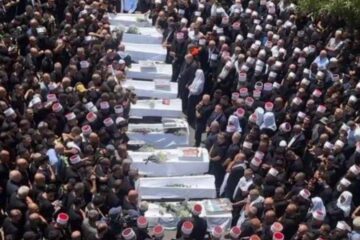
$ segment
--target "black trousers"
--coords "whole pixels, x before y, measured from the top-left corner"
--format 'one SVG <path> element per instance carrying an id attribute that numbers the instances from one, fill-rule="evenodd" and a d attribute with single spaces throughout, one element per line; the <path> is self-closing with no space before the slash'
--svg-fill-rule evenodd
<path id="1" fill-rule="evenodd" d="M 213 175 L 214 175 L 215 179 L 215 184 L 217 195 L 218 197 L 220 189 L 222 183 L 224 179 L 225 174 L 226 172 L 223 166 L 222 165 L 222 161 L 215 162 L 211 161 L 210 160 L 209 167 L 209 173 Z"/>
<path id="2" fill-rule="evenodd" d="M 172 68 L 173 72 L 171 81 L 174 82 L 176 82 L 181 70 L 181 65 L 183 64 L 179 61 L 177 60 L 172 63 Z"/>
<path id="3" fill-rule="evenodd" d="M 186 112 L 188 121 L 191 126 L 194 127 L 195 120 L 195 108 L 199 101 L 201 96 L 200 95 L 196 96 L 194 95 L 190 95 L 188 99 Z"/>
<path id="4" fill-rule="evenodd" d="M 201 143 L 201 139 L 202 133 L 204 133 L 206 129 L 206 123 L 198 122 L 198 120 L 195 124 L 195 146 L 199 147 Z"/>

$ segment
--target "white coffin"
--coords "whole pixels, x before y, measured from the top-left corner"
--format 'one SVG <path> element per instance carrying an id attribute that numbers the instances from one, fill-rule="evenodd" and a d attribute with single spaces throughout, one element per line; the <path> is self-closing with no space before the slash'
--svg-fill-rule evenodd
<path id="1" fill-rule="evenodd" d="M 145 213 L 145 217 L 147 218 L 149 223 L 149 227 L 153 227 L 158 224 L 162 225 L 167 229 L 172 230 L 176 229 L 177 223 L 181 220 L 181 216 L 177 216 L 172 212 L 167 212 L 161 205 L 161 203 L 155 202 L 148 204 L 148 209 Z M 200 201 L 188 201 L 190 210 L 193 204 L 198 203 L 203 206 L 203 210 L 200 216 L 207 221 L 208 229 L 207 229 L 210 233 L 216 225 L 220 225 L 226 233 L 231 228 L 232 216 L 232 212 L 226 212 L 212 215 L 208 215 L 205 210 L 205 205 L 204 207 L 205 202 L 210 200 L 204 200 Z M 174 204 L 174 206 L 180 203 L 175 202 L 167 203 L 168 204 Z"/>
<path id="2" fill-rule="evenodd" d="M 168 99 L 176 98 L 178 93 L 177 90 L 178 86 L 177 83 L 173 82 L 168 82 L 170 86 L 170 90 L 156 89 L 155 84 L 156 80 L 152 81 L 129 80 L 128 80 L 127 80 L 121 84 L 125 88 L 132 88 L 138 97 L 159 98 L 170 98 Z"/>
<path id="3" fill-rule="evenodd" d="M 123 34 L 122 41 L 124 42 L 142 44 L 150 45 L 148 44 L 162 45 L 163 35 L 154 28 L 146 28 L 138 27 L 138 34 L 127 33 L 126 31 L 127 27 L 124 33 Z"/>
<path id="4" fill-rule="evenodd" d="M 136 34 L 124 33 L 122 39 L 124 42 L 142 44 L 156 44 L 161 45 L 162 43 L 162 36 L 143 35 Z"/>
<path id="5" fill-rule="evenodd" d="M 118 30 L 122 32 L 124 33 L 122 34 L 131 34 L 143 36 L 147 36 L 157 38 L 162 38 L 162 33 L 159 31 L 154 27 L 144 27 L 133 25 L 126 26 L 121 24 L 117 25 L 110 25 L 110 29 L 111 31 Z M 132 33 L 133 29 L 134 31 L 136 28 L 136 33 Z"/>
<path id="6" fill-rule="evenodd" d="M 132 34 L 127 32 L 126 33 L 127 29 L 126 27 L 122 40 L 124 42 L 134 43 L 143 44 L 151 44 L 162 45 L 163 36 L 161 32 L 160 32 L 155 28 L 154 27 L 150 28 L 138 27 L 137 26 L 138 34 Z"/>
<path id="7" fill-rule="evenodd" d="M 216 198 L 215 179 L 213 175 L 203 175 L 199 176 L 170 177 L 162 178 L 140 178 L 137 183 L 137 191 L 139 192 L 139 196 L 141 200 L 148 200 L 171 199 L 197 199 L 212 198 Z"/>
<path id="8" fill-rule="evenodd" d="M 134 25 L 140 27 L 150 27 L 152 26 L 151 21 L 146 14 L 123 14 L 125 13 L 114 14 L 110 13 L 108 14 L 110 25 L 115 25 L 115 26 L 119 25 L 128 26 Z"/>
<path id="9" fill-rule="evenodd" d="M 123 42 L 124 46 L 125 44 L 125 49 L 126 53 L 130 55 L 132 59 L 132 60 L 137 61 L 145 60 L 156 61 L 164 62 L 166 57 L 166 50 L 162 45 L 158 44 L 133 43 L 127 42 Z"/>
<path id="10" fill-rule="evenodd" d="M 139 79 L 152 80 L 157 79 L 161 79 L 170 80 L 172 76 L 172 65 L 170 64 L 157 63 L 155 64 L 156 68 L 156 71 L 147 71 L 145 72 L 141 71 L 141 67 L 140 64 L 133 64 L 132 63 L 131 68 L 127 69 L 126 74 L 127 78 Z"/>
<path id="11" fill-rule="evenodd" d="M 129 124 L 127 134 L 130 140 L 128 144 L 139 143 L 145 144 L 155 148 L 162 149 L 169 149 L 180 146 L 187 146 L 189 143 L 189 128 L 188 124 L 185 120 L 181 119 L 166 119 L 163 123 L 157 124 L 141 124 Z M 174 129 L 180 130 L 180 134 L 178 133 L 166 133 L 167 129 L 173 130 Z M 169 126 L 170 123 L 173 126 Z"/>
<path id="12" fill-rule="evenodd" d="M 161 100 L 138 100 L 135 104 L 131 104 L 130 112 L 130 116 L 135 117 L 140 117 L 151 116 L 155 117 L 174 118 L 178 118 L 182 117 L 182 108 L 181 99 L 169 99 L 165 100 L 159 99 Z M 166 101 L 170 104 L 164 104 L 164 101 Z"/>
<path id="13" fill-rule="evenodd" d="M 152 72 L 156 71 L 156 66 L 155 62 L 151 61 L 139 61 L 140 69 L 143 72 Z"/>
<path id="14" fill-rule="evenodd" d="M 198 155 L 192 158 L 188 157 L 183 157 L 184 155 L 183 150 L 188 148 L 177 148 L 179 149 L 160 150 L 156 150 L 149 152 L 141 152 L 127 151 L 132 160 L 132 166 L 138 169 L 140 174 L 150 177 L 162 177 L 194 175 L 199 175 L 208 172 L 209 163 L 209 159 L 208 152 L 205 148 L 191 148 L 198 151 Z M 160 160 L 159 162 L 147 161 L 145 160 L 152 155 L 157 156 Z"/>
<path id="15" fill-rule="evenodd" d="M 162 45 L 163 36 L 161 32 L 159 32 L 156 28 L 152 27 L 143 27 L 135 25 L 126 26 L 121 24 L 117 25 L 111 25 L 110 28 L 111 31 L 118 30 L 122 32 L 123 32 L 122 37 L 122 41 L 124 42 L 142 44 L 151 44 Z M 136 27 L 136 33 L 132 32 Z M 132 28 L 131 32 L 128 28 Z"/>

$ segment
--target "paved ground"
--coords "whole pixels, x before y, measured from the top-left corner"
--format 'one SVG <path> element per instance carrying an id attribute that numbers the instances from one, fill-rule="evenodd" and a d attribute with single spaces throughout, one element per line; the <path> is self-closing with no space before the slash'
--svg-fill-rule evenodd
<path id="1" fill-rule="evenodd" d="M 165 231 L 165 235 L 164 240 L 168 240 L 175 239 L 176 233 L 176 231 Z"/>

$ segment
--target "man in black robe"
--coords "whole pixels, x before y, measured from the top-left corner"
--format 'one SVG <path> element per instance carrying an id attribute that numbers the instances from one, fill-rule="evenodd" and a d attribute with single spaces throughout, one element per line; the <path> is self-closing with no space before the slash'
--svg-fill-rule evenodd
<path id="1" fill-rule="evenodd" d="M 176 33 L 175 39 L 173 41 L 169 54 L 173 59 L 172 66 L 173 70 L 172 77 L 171 81 L 174 82 L 177 80 L 181 70 L 182 65 L 184 61 L 187 50 L 187 46 L 189 41 L 185 33 L 180 31 Z"/>
<path id="2" fill-rule="evenodd" d="M 183 112 L 186 112 L 186 109 L 188 98 L 189 93 L 188 86 L 192 81 L 194 79 L 196 70 L 198 66 L 196 62 L 191 54 L 187 54 L 185 57 L 185 60 L 182 66 L 177 80 L 178 84 L 178 96 L 181 98 L 182 102 L 182 108 Z"/>

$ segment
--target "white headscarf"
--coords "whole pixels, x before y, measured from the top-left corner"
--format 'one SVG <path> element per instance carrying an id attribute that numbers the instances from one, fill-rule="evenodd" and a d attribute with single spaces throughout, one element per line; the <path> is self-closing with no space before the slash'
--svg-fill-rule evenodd
<path id="1" fill-rule="evenodd" d="M 259 107 L 258 106 L 255 110 L 254 114 L 256 115 L 256 123 L 259 127 L 261 126 L 263 122 L 264 112 L 265 112 L 263 108 Z"/>
<path id="2" fill-rule="evenodd" d="M 326 214 L 326 209 L 324 204 L 321 198 L 319 197 L 315 197 L 311 199 L 312 203 L 312 209 L 311 207 L 310 212 L 311 214 L 317 211 L 319 211 L 325 214 L 324 215 Z"/>
<path id="3" fill-rule="evenodd" d="M 205 79 L 204 74 L 202 69 L 197 69 L 195 75 L 194 79 L 190 85 L 189 88 L 189 96 L 192 95 L 199 95 L 202 93 L 205 81 Z"/>
<path id="4" fill-rule="evenodd" d="M 278 130 L 277 129 L 276 123 L 275 120 L 275 116 L 273 112 L 266 112 L 263 117 L 263 121 L 260 127 L 260 129 L 264 129 L 264 128 L 273 130 L 274 131 Z"/>
<path id="5" fill-rule="evenodd" d="M 341 209 L 344 213 L 345 217 L 349 216 L 351 210 L 352 198 L 353 197 L 351 193 L 348 191 L 344 191 L 339 197 L 337 200 L 337 207 Z"/>
<path id="6" fill-rule="evenodd" d="M 228 120 L 228 123 L 226 128 L 226 132 L 232 133 L 237 132 L 242 132 L 242 131 L 239 121 L 238 117 L 234 115 L 231 115 Z"/>
<path id="7" fill-rule="evenodd" d="M 223 66 L 222 70 L 218 76 L 219 79 L 223 80 L 227 77 L 231 70 L 233 66 L 232 65 L 231 61 L 229 61 Z"/>
<path id="8" fill-rule="evenodd" d="M 249 187 L 253 184 L 253 177 L 247 180 L 245 176 L 241 177 L 237 185 L 233 194 L 233 198 L 235 198 L 239 189 L 244 192 L 248 191 Z"/>

